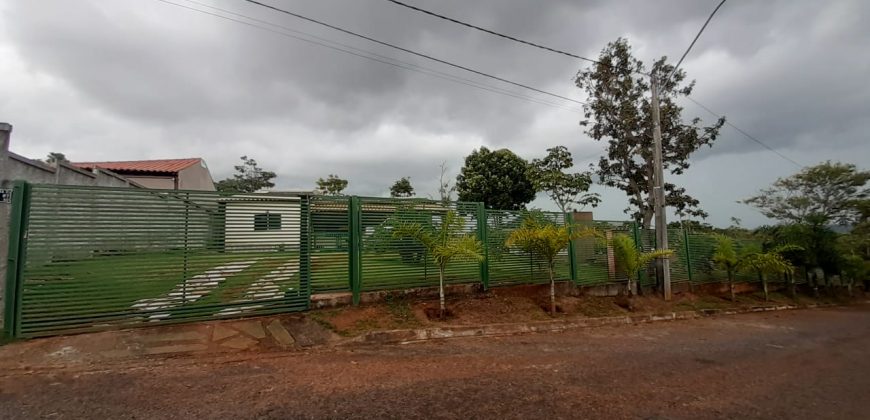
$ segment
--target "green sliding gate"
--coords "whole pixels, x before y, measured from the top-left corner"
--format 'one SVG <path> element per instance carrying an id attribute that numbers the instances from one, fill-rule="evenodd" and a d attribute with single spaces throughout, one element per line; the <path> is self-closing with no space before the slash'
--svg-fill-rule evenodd
<path id="1" fill-rule="evenodd" d="M 17 183 L 15 188 L 4 327 L 8 336 L 27 337 L 128 326 L 257 315 L 308 309 L 310 293 L 309 199 L 305 196 L 262 194 L 230 194 L 196 191 L 177 191 L 26 184 Z"/>

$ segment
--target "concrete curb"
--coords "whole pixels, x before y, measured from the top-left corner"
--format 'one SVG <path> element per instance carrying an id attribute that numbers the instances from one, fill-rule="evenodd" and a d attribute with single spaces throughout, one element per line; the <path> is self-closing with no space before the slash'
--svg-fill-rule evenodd
<path id="1" fill-rule="evenodd" d="M 525 323 L 508 323 L 462 326 L 448 326 L 417 329 L 374 331 L 349 339 L 338 345 L 383 344 L 407 344 L 426 341 L 459 338 L 504 336 L 544 332 L 558 332 L 572 329 L 669 321 L 695 319 L 719 315 L 733 315 L 746 313 L 842 306 L 833 304 L 758 306 L 740 309 L 714 309 L 639 315 L 633 315 L 565 320 L 541 321 Z"/>

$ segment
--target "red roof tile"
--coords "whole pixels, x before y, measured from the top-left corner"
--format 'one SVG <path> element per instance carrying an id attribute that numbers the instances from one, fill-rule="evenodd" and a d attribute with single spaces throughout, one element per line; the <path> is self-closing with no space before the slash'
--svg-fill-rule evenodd
<path id="1" fill-rule="evenodd" d="M 201 158 L 189 158 L 185 159 L 174 159 L 152 160 L 101 162 L 74 162 L 72 165 L 85 169 L 99 168 L 117 172 L 149 172 L 176 173 L 188 167 L 201 162 Z"/>

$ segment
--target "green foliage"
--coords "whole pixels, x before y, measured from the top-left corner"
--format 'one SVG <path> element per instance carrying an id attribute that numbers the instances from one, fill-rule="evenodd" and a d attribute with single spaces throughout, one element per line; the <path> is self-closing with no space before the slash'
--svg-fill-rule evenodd
<path id="1" fill-rule="evenodd" d="M 594 229 L 588 228 L 581 229 L 567 225 L 560 226 L 546 219 L 538 212 L 531 212 L 524 220 L 522 225 L 511 232 L 505 242 L 508 247 L 515 247 L 525 252 L 535 255 L 547 262 L 549 267 L 552 267 L 556 257 L 560 252 L 566 249 L 572 240 L 585 237 L 600 236 Z"/>
<path id="2" fill-rule="evenodd" d="M 348 186 L 348 181 L 334 174 L 330 174 L 326 179 L 320 178 L 316 181 L 318 191 L 325 195 L 330 195 L 334 196 L 341 195 L 342 191 Z"/>
<path id="3" fill-rule="evenodd" d="M 480 261 L 484 259 L 482 243 L 472 234 L 464 233 L 465 220 L 454 211 L 450 210 L 443 215 L 439 223 L 430 225 L 416 222 L 409 222 L 401 223 L 393 232 L 394 238 L 409 238 L 421 243 L 438 266 L 443 269 L 453 259 Z"/>
<path id="4" fill-rule="evenodd" d="M 613 236 L 611 244 L 613 248 L 618 269 L 632 281 L 638 281 L 638 271 L 657 258 L 668 257 L 674 254 L 672 250 L 656 250 L 648 252 L 642 252 L 638 250 L 634 240 L 626 234 L 618 234 Z"/>
<path id="5" fill-rule="evenodd" d="M 642 221 L 644 228 L 648 228 L 654 213 L 652 183 L 653 165 L 652 144 L 652 128 L 649 79 L 641 73 L 648 73 L 644 63 L 633 56 L 627 39 L 619 38 L 603 49 L 598 59 L 599 63 L 578 72 L 574 83 L 588 94 L 589 102 L 584 106 L 585 118 L 581 123 L 590 137 L 597 141 L 607 141 L 608 147 L 598 163 L 597 173 L 604 179 L 604 184 L 624 191 L 628 195 L 630 206 L 625 212 L 630 212 L 635 220 Z M 678 97 L 690 95 L 694 86 L 694 81 L 686 83 L 686 73 L 679 69 L 672 77 L 660 84 L 659 91 L 663 155 L 665 168 L 673 175 L 679 175 L 689 168 L 689 156 L 703 146 L 711 146 L 725 121 L 720 119 L 710 126 L 701 126 L 697 117 L 687 122 L 682 119 L 683 108 L 678 105 Z M 707 213 L 699 208 L 699 201 L 687 194 L 684 188 L 665 183 L 667 206 L 682 214 L 705 218 Z M 672 73 L 673 67 L 663 56 L 652 64 L 652 73 L 660 76 Z"/>
<path id="6" fill-rule="evenodd" d="M 411 197 L 415 195 L 413 187 L 410 182 L 410 177 L 403 177 L 396 181 L 390 188 L 390 196 L 394 198 L 404 198 Z"/>
<path id="7" fill-rule="evenodd" d="M 514 210 L 522 209 L 535 198 L 535 188 L 529 176 L 528 166 L 527 162 L 509 150 L 505 149 L 491 151 L 484 146 L 465 157 L 465 164 L 457 178 L 456 187 L 459 201 L 483 202 L 487 208 L 493 209 Z"/>
<path id="8" fill-rule="evenodd" d="M 55 164 L 59 162 L 68 163 L 69 161 L 66 157 L 64 153 L 56 152 L 50 152 L 47 156 L 45 160 L 46 163 L 51 164 Z"/>
<path id="9" fill-rule="evenodd" d="M 766 216 L 787 223 L 827 225 L 832 222 L 837 222 L 842 224 L 857 223 L 860 217 L 862 206 L 866 206 L 866 201 L 870 194 L 866 185 L 870 178 L 870 171 L 859 171 L 855 165 L 829 161 L 807 168 L 787 178 L 779 178 L 770 188 L 762 190 L 755 196 L 742 201 L 758 209 Z"/>
<path id="10" fill-rule="evenodd" d="M 255 160 L 246 156 L 241 156 L 242 164 L 234 166 L 236 173 L 230 178 L 225 179 L 215 183 L 215 188 L 219 191 L 224 192 L 247 193 L 252 193 L 267 188 L 272 188 L 275 184 L 270 181 L 278 176 L 274 172 L 261 169 Z"/>
<path id="11" fill-rule="evenodd" d="M 712 257 L 713 263 L 719 268 L 727 271 L 730 278 L 740 261 L 734 242 L 731 238 L 723 235 L 714 235 L 716 242 Z"/>
<path id="12" fill-rule="evenodd" d="M 530 166 L 530 177 L 538 191 L 545 192 L 556 204 L 563 213 L 571 210 L 571 204 L 579 204 L 581 209 L 587 205 L 595 207 L 601 202 L 599 195 L 595 193 L 587 193 L 592 183 L 592 177 L 590 172 L 576 173 L 568 173 L 564 172 L 573 168 L 573 159 L 571 154 L 565 146 L 557 146 L 547 149 L 548 154 L 545 158 L 533 160 Z"/>

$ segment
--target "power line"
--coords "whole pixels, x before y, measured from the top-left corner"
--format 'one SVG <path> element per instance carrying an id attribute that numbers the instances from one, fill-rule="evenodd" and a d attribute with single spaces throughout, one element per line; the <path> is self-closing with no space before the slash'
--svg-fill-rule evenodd
<path id="1" fill-rule="evenodd" d="M 381 45 L 411 54 L 433 61 L 466 71 L 506 83 L 575 103 L 583 105 L 585 103 L 581 101 L 533 87 L 496 76 L 458 64 L 386 42 L 339 27 L 325 22 L 283 9 L 254 0 L 243 0 L 249 3 L 281 13 L 322 26 L 369 41 Z"/>
<path id="2" fill-rule="evenodd" d="M 780 157 L 800 168 L 804 168 L 805 166 L 776 150 L 762 141 L 738 127 L 726 119 L 725 123 L 749 139 L 757 143 L 766 149 L 776 154 Z M 724 117 L 713 111 L 693 98 L 687 96 L 686 98 L 712 115 L 720 119 Z"/>
<path id="3" fill-rule="evenodd" d="M 611 65 L 597 60 L 581 56 L 581 55 L 550 47 L 533 42 L 524 40 L 516 37 L 485 28 L 453 18 L 396 0 L 385 0 L 397 5 L 444 20 L 506 39 L 523 44 L 544 50 L 597 64 L 612 68 L 619 69 L 620 67 Z M 627 70 L 647 76 L 650 74 L 631 69 Z"/>
<path id="4" fill-rule="evenodd" d="M 676 72 L 683 61 L 689 53 L 713 17 L 715 15 L 725 2 L 727 0 L 722 0 L 716 7 L 709 16 L 696 35 L 672 71 L 664 80 L 666 81 L 670 79 Z"/>
<path id="5" fill-rule="evenodd" d="M 488 85 L 440 71 L 395 59 L 327 39 L 238 13 L 192 0 L 183 0 L 189 3 L 195 4 L 225 13 L 285 30 L 323 41 L 319 42 L 279 31 L 249 22 L 191 7 L 165 0 L 156 0 L 163 3 L 253 27 L 294 39 L 380 63 L 431 76 L 494 93 L 573 112 L 583 112 L 580 109 L 538 98 L 531 97 L 490 85 Z M 348 50 L 354 50 L 360 53 L 357 53 Z"/>

